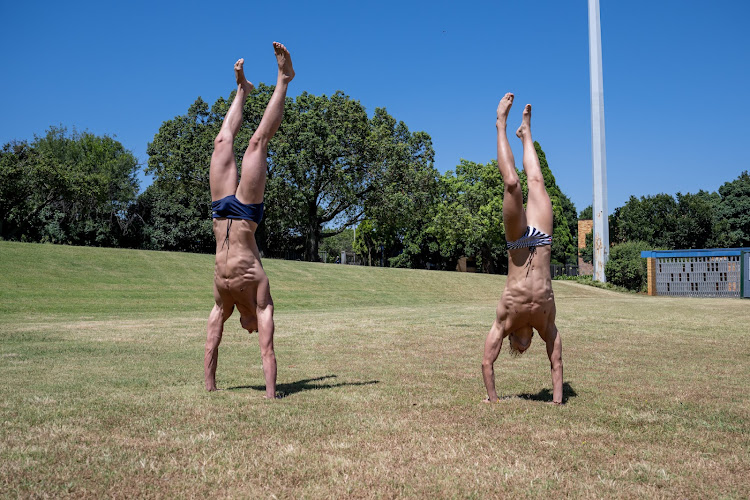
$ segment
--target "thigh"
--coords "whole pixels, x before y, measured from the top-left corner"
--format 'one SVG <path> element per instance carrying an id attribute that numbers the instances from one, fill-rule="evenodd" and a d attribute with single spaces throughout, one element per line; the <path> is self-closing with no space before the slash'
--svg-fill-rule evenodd
<path id="1" fill-rule="evenodd" d="M 510 192 L 506 189 L 503 200 L 503 215 L 504 229 L 506 240 L 510 242 L 519 239 L 525 233 L 527 225 L 527 215 L 524 210 L 521 190 L 520 188 Z"/>
<path id="2" fill-rule="evenodd" d="M 243 203 L 259 203 L 263 202 L 266 181 L 267 165 L 267 147 L 264 142 L 258 141 L 253 138 L 250 143 L 243 157 L 241 175 L 237 192 L 238 199 Z"/>
<path id="3" fill-rule="evenodd" d="M 273 339 L 275 327 L 273 317 L 274 310 L 268 278 L 264 277 L 259 283 L 256 295 L 256 310 L 258 325 L 259 338 L 261 349 L 268 350 L 273 350 Z"/>
<path id="4" fill-rule="evenodd" d="M 209 174 L 209 180 L 212 202 L 236 193 L 238 184 L 237 166 L 234 155 L 232 142 L 228 141 L 216 144 L 211 159 Z"/>
<path id="5" fill-rule="evenodd" d="M 554 217 L 551 202 L 548 194 L 543 183 L 534 182 L 529 187 L 528 201 L 526 211 L 526 217 L 528 224 L 535 227 L 551 236 L 552 234 Z"/>

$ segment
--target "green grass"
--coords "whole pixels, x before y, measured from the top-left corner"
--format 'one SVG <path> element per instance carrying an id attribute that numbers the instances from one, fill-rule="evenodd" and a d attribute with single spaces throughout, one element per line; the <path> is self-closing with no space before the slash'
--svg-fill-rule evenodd
<path id="1" fill-rule="evenodd" d="M 280 389 L 289 395 L 280 401 L 265 401 L 257 338 L 241 330 L 236 315 L 228 321 L 219 357 L 218 385 L 226 390 L 208 394 L 203 389 L 203 346 L 207 314 L 212 305 L 213 256 L 203 255 L 69 247 L 0 242 L 0 497 L 196 497 L 479 497 L 614 497 L 747 498 L 750 494 L 750 326 L 750 300 L 678 299 L 619 293 L 564 281 L 553 281 L 563 342 L 567 405 L 558 408 L 544 403 L 551 399 L 548 363 L 538 336 L 525 356 L 513 359 L 503 351 L 496 365 L 501 404 L 484 406 L 480 364 L 483 342 L 505 281 L 499 276 L 356 267 L 264 260 L 275 299 Z"/>

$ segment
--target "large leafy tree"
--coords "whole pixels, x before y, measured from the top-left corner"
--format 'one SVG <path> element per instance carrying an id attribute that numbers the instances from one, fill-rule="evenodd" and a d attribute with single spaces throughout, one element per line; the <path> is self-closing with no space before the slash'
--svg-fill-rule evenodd
<path id="1" fill-rule="evenodd" d="M 675 220 L 673 225 L 674 229 L 671 235 L 671 248 L 680 249 L 706 248 L 712 245 L 714 221 L 717 215 L 716 211 L 720 195 L 702 190 L 694 194 L 689 193 L 685 194 L 676 193 L 677 208 L 674 216 Z"/>
<path id="2" fill-rule="evenodd" d="M 146 172 L 154 175 L 154 181 L 138 199 L 137 213 L 143 222 L 142 235 L 144 247 L 153 249 L 210 252 L 215 246 L 210 215 L 210 194 L 208 176 L 214 138 L 217 134 L 228 105 L 225 100 L 219 99 L 210 110 L 206 102 L 199 98 L 189 107 L 187 114 L 164 122 L 147 149 L 149 156 Z"/>
<path id="3" fill-rule="evenodd" d="M 389 259 L 386 264 L 397 267 L 424 267 L 434 260 L 434 243 L 426 233 L 438 190 L 438 174 L 433 165 L 434 153 L 430 136 L 424 132 L 411 133 L 403 122 L 398 122 L 382 108 L 378 108 L 370 122 L 370 160 L 376 174 L 375 188 L 369 193 L 364 206 L 366 216 L 371 221 L 382 256 Z"/>
<path id="4" fill-rule="evenodd" d="M 503 257 L 507 255 L 502 214 L 504 184 L 495 159 L 483 165 L 462 159 L 455 172 L 449 170 L 440 179 L 441 187 L 439 201 L 436 205 L 428 231 L 435 239 L 441 256 L 448 260 L 448 266 L 453 265 L 460 256 L 478 256 L 480 260 L 478 264 L 486 272 L 493 272 L 500 268 L 504 268 Z"/>
<path id="5" fill-rule="evenodd" d="M 38 186 L 42 181 L 43 173 L 37 151 L 24 141 L 16 141 L 5 144 L 0 152 L 0 236 L 4 239 L 18 239 L 35 241 L 39 239 L 39 227 L 36 223 L 40 211 L 56 198 L 55 192 L 49 192 L 43 198 L 32 201 L 33 197 L 39 192 Z"/>
<path id="6" fill-rule="evenodd" d="M 0 197 L 3 208 L 2 237 L 12 239 L 84 245 L 115 246 L 121 243 L 130 229 L 128 210 L 136 195 L 138 162 L 134 155 L 113 138 L 75 131 L 69 132 L 65 127 L 51 127 L 43 137 L 36 137 L 32 143 L 12 143 L 4 146 L 0 160 Z"/>
<path id="7" fill-rule="evenodd" d="M 735 180 L 723 184 L 719 189 L 720 198 L 716 206 L 716 223 L 714 229 L 714 245 L 721 247 L 750 247 L 750 173 L 743 171 Z"/>
<path id="8" fill-rule="evenodd" d="M 274 194 L 286 207 L 285 227 L 302 239 L 305 259 L 317 260 L 320 241 L 360 222 L 367 216 L 378 225 L 380 233 L 395 239 L 409 207 L 419 203 L 433 172 L 432 162 L 434 154 L 429 136 L 423 132 L 411 133 L 403 122 L 398 122 L 383 108 L 376 108 L 373 118 L 368 118 L 363 105 L 338 91 L 332 96 L 316 96 L 304 93 L 291 103 L 285 115 L 285 120 L 273 144 L 269 176 Z"/>
<path id="9" fill-rule="evenodd" d="M 676 198 L 668 194 L 660 194 L 638 198 L 631 196 L 625 205 L 616 209 L 612 217 L 610 233 L 615 244 L 631 241 L 645 241 L 654 248 L 680 249 L 703 248 L 713 245 L 713 235 L 719 200 L 719 194 L 700 191 L 695 194 L 685 194 L 677 193 Z"/>
<path id="10" fill-rule="evenodd" d="M 506 241 L 502 215 L 504 184 L 495 160 L 483 165 L 463 160 L 455 172 L 449 171 L 440 178 L 441 188 L 439 200 L 434 209 L 429 231 L 436 241 L 441 255 L 452 264 L 462 255 L 478 257 L 481 268 L 486 272 L 494 272 L 506 269 Z M 564 263 L 575 259 L 575 249 L 571 232 L 572 225 L 568 218 L 577 224 L 576 210 L 572 202 L 562 192 L 556 182 L 540 145 L 535 142 L 535 147 L 539 157 L 546 188 L 552 203 L 554 221 L 552 255 L 553 262 Z M 526 175 L 521 171 L 519 177 L 525 199 L 528 193 Z"/>
<path id="11" fill-rule="evenodd" d="M 338 91 L 330 97 L 303 93 L 295 99 L 286 98 L 284 119 L 279 130 L 269 144 L 268 152 L 265 217 L 257 232 L 258 243 L 264 253 L 279 256 L 303 256 L 308 260 L 317 260 L 320 241 L 360 222 L 368 211 L 367 207 L 396 206 L 405 211 L 403 204 L 398 203 L 398 187 L 411 194 L 420 191 L 420 172 L 431 170 L 433 154 L 430 138 L 422 132 L 410 133 L 405 124 L 396 122 L 384 109 L 378 108 L 371 120 L 359 102 Z M 147 171 L 155 176 L 154 183 L 139 200 L 139 209 L 144 221 L 143 231 L 151 247 L 209 251 L 214 245 L 211 230 L 208 174 L 213 142 L 233 96 L 227 100 L 219 99 L 211 108 L 200 98 L 190 107 L 187 114 L 165 122 L 148 148 L 150 157 Z M 236 141 L 237 162 L 239 166 L 244 147 L 259 123 L 274 87 L 260 84 L 251 94 L 244 106 L 243 125 Z M 369 212 L 384 226 L 385 220 L 375 208 Z"/>
<path id="12" fill-rule="evenodd" d="M 629 241 L 643 241 L 660 248 L 674 248 L 672 244 L 676 218 L 677 203 L 673 196 L 665 193 L 638 198 L 631 196 L 624 206 L 615 209 L 613 216 L 615 220 L 610 236 L 613 243 L 621 243 Z"/>

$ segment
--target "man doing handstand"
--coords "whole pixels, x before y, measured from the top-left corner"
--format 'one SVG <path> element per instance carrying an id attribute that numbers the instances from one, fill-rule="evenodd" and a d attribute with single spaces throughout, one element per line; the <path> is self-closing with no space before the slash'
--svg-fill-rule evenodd
<path id="1" fill-rule="evenodd" d="M 254 87 L 245 77 L 243 69 L 244 60 L 240 59 L 233 65 L 237 84 L 237 92 L 215 140 L 209 175 L 212 204 L 213 229 L 217 241 L 214 283 L 215 305 L 209 316 L 204 361 L 205 386 L 208 391 L 215 391 L 218 349 L 222 336 L 224 322 L 230 317 L 236 305 L 240 313 L 240 324 L 250 332 L 258 330 L 262 364 L 266 386 L 266 398 L 275 398 L 277 368 L 273 344 L 274 330 L 273 305 L 268 278 L 262 267 L 255 232 L 262 218 L 267 165 L 267 145 L 281 124 L 288 85 L 295 75 L 289 53 L 284 45 L 274 41 L 273 45 L 278 65 L 277 84 L 259 125 L 252 137 L 242 159 L 240 183 L 232 145 L 241 125 L 244 102 Z"/>
<path id="2" fill-rule="evenodd" d="M 497 108 L 498 166 L 504 182 L 503 217 L 508 249 L 508 274 L 505 288 L 497 307 L 496 318 L 486 339 L 482 364 L 483 377 L 488 396 L 486 402 L 497 402 L 498 397 L 495 385 L 494 364 L 498 356 L 505 338 L 509 338 L 511 354 L 521 354 L 529 348 L 535 328 L 545 343 L 551 367 L 553 391 L 553 403 L 562 404 L 563 380 L 562 348 L 560 335 L 555 325 L 556 310 L 550 275 L 551 237 L 553 226 L 553 212 L 530 131 L 531 106 L 527 104 L 523 111 L 522 123 L 516 134 L 523 142 L 523 166 L 528 182 L 528 198 L 526 210 L 524 210 L 522 191 L 506 132 L 506 121 L 515 96 L 508 92 L 501 100 Z"/>

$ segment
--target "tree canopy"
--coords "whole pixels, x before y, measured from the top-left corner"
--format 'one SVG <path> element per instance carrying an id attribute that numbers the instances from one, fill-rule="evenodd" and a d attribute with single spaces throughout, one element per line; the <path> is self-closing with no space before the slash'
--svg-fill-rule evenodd
<path id="1" fill-rule="evenodd" d="M 86 132 L 69 131 L 63 127 L 51 127 L 44 136 L 35 138 L 32 142 L 14 142 L 4 145 L 0 157 L 0 236 L 5 239 L 97 246 L 118 246 L 127 240 L 132 221 L 128 216 L 129 206 L 134 202 L 138 188 L 136 174 L 139 167 L 136 158 L 117 141 L 109 136 L 99 136 Z"/>

